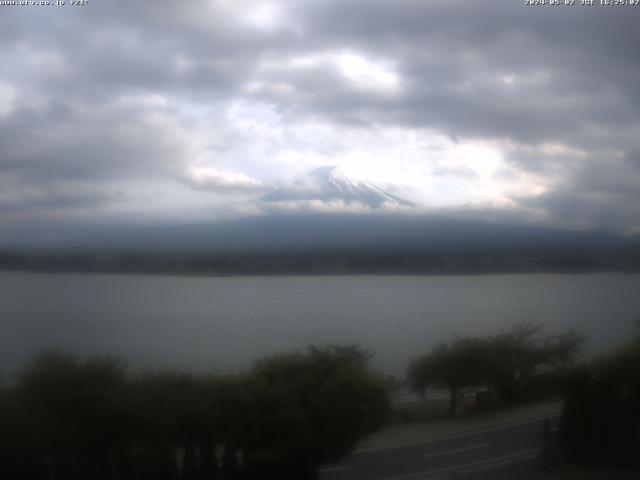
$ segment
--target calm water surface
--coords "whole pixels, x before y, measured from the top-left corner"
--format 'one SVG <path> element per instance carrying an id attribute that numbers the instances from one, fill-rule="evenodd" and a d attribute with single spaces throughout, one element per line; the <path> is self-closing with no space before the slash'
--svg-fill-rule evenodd
<path id="1" fill-rule="evenodd" d="M 457 333 L 476 334 L 493 333 L 518 321 L 544 322 L 549 333 L 573 327 L 589 337 L 587 348 L 592 352 L 610 347 L 628 337 L 635 319 L 640 318 L 640 275 L 616 274 L 572 275 L 543 274 L 464 276 L 348 276 L 324 277 L 196 277 L 74 274 L 43 274 L 0 272 L 0 370 L 10 374 L 35 352 L 44 348 L 57 348 L 82 353 L 105 353 L 120 356 L 136 367 L 232 370 L 244 368 L 257 357 L 278 351 L 302 348 L 309 344 L 355 342 L 375 352 L 374 365 L 388 373 L 402 373 L 411 358 Z"/>

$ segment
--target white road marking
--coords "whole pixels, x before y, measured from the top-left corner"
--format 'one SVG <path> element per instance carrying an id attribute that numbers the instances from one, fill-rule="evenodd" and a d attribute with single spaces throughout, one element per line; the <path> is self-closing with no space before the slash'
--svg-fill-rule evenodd
<path id="1" fill-rule="evenodd" d="M 440 437 L 437 439 L 427 441 L 429 442 L 444 440 L 458 438 L 484 433 L 510 428 L 518 426 L 530 424 L 540 422 L 546 417 L 552 418 L 561 415 L 558 413 L 555 414 L 547 415 L 534 418 L 517 422 L 506 424 L 496 426 L 468 432 Z"/>
<path id="2" fill-rule="evenodd" d="M 480 461 L 475 464 L 470 464 L 461 466 L 457 472 L 462 475 L 496 468 L 513 463 L 517 461 L 524 461 L 537 457 L 541 450 L 540 448 L 521 451 L 515 454 L 503 456 L 504 457 L 496 457 L 490 461 Z"/>
<path id="3" fill-rule="evenodd" d="M 504 424 L 481 429 L 443 436 L 426 440 L 417 441 L 388 447 L 384 447 L 354 450 L 351 455 L 361 454 L 403 448 L 420 445 L 425 445 L 429 443 L 437 442 L 450 439 L 461 438 L 468 436 L 500 430 L 523 425 L 539 422 L 543 420 L 546 417 L 552 418 L 560 415 L 560 412 L 547 415 L 543 415 L 525 420 L 512 423 Z"/>
<path id="4" fill-rule="evenodd" d="M 342 471 L 347 470 L 351 468 L 350 466 L 341 466 L 339 467 L 331 467 L 320 469 L 318 469 L 318 472 L 324 473 L 329 472 Z"/>
<path id="5" fill-rule="evenodd" d="M 424 455 L 424 458 L 446 455 L 465 451 L 475 449 L 486 447 L 490 444 L 485 443 L 483 444 L 482 444 L 466 447 L 459 448 L 435 453 L 429 454 Z"/>
<path id="6" fill-rule="evenodd" d="M 463 473 L 469 473 L 488 469 L 498 467 L 516 459 L 522 461 L 535 457 L 540 452 L 539 448 L 516 452 L 511 454 L 485 459 L 480 461 L 446 467 L 438 469 L 407 474 L 397 476 L 380 478 L 376 480 L 406 480 L 414 478 L 419 478 L 422 480 L 434 480 L 441 477 L 445 474 L 453 472 Z"/>

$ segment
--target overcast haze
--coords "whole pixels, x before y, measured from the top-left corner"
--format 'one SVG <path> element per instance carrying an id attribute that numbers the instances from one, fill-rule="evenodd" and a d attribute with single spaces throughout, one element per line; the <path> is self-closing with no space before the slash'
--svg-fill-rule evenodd
<path id="1" fill-rule="evenodd" d="M 397 215 L 449 211 L 565 228 L 603 229 L 618 233 L 640 233 L 640 63 L 638 59 L 640 6 L 525 6 L 523 1 L 401 1 L 350 0 L 141 2 L 92 0 L 86 7 L 0 6 L 0 246 L 17 242 L 25 232 L 38 231 L 44 242 L 55 224 L 55 235 L 64 235 L 64 225 L 188 224 L 238 216 L 258 215 L 291 205 L 267 205 L 262 196 L 323 165 L 336 165 L 353 177 L 371 182 L 388 192 L 420 206 Z M 303 208 L 354 212 L 351 205 L 314 203 Z"/>

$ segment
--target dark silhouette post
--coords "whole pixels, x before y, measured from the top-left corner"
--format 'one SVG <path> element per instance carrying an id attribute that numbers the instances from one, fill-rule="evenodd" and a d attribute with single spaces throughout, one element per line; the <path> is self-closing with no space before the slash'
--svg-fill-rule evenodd
<path id="1" fill-rule="evenodd" d="M 552 439 L 552 429 L 550 417 L 546 416 L 543 421 L 543 439 L 545 443 L 546 444 L 547 444 L 551 443 Z"/>
<path id="2" fill-rule="evenodd" d="M 224 457 L 226 450 L 226 445 L 223 443 L 217 443 L 214 448 L 214 453 L 219 472 L 219 476 L 220 480 L 223 480 L 224 475 L 223 468 L 224 461 Z"/>
<path id="3" fill-rule="evenodd" d="M 185 448 L 181 446 L 174 447 L 174 451 L 176 466 L 177 475 L 179 480 L 182 480 L 184 471 Z"/>
<path id="4" fill-rule="evenodd" d="M 238 476 L 241 480 L 243 475 L 242 469 L 243 465 L 244 451 L 241 449 L 237 449 L 235 453 L 238 470 Z"/>
<path id="5" fill-rule="evenodd" d="M 195 472 L 196 478 L 200 478 L 201 455 L 201 448 L 203 448 L 199 445 L 194 446 L 195 460 Z"/>

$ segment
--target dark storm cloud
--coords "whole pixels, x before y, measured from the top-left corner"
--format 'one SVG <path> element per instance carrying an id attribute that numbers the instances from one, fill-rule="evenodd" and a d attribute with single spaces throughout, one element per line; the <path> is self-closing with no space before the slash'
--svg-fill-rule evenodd
<path id="1" fill-rule="evenodd" d="M 86 202 L 85 185 L 140 179 L 178 177 L 192 160 L 188 136 L 190 125 L 171 108 L 148 101 L 148 97 L 171 95 L 213 104 L 232 95 L 254 64 L 264 45 L 262 36 L 233 26 L 222 12 L 218 16 L 196 4 L 186 6 L 179 2 L 158 2 L 151 6 L 142 2 L 108 2 L 81 9 L 3 8 L 0 24 L 3 34 L 3 50 L 0 54 L 0 86 L 9 85 L 14 91 L 13 105 L 5 115 L 0 114 L 0 175 L 6 180 L 2 198 L 4 210 L 28 211 L 32 207 L 41 212 L 40 200 L 50 197 L 52 207 L 58 204 L 60 184 L 66 185 L 65 204 L 78 198 L 78 206 L 113 201 L 112 195 L 95 194 L 95 202 Z M 23 193 L 39 190 L 35 197 Z M 70 192 L 79 189 L 75 196 Z"/>
<path id="2" fill-rule="evenodd" d="M 1 167 L 5 174 L 34 179 L 74 179 L 90 177 L 97 180 L 112 176 L 127 176 L 147 173 L 153 168 L 161 169 L 180 159 L 180 144 L 170 134 L 171 123 L 159 118 L 150 117 L 148 109 L 133 105 L 98 106 L 80 110 L 68 105 L 54 103 L 39 110 L 25 108 L 16 110 L 0 120 L 0 142 L 3 146 Z M 163 129 L 167 129 L 162 137 L 151 137 Z"/>
<path id="3" fill-rule="evenodd" d="M 590 227 L 594 225 L 603 229 L 618 230 L 621 225 L 634 225 L 640 217 L 640 204 L 637 200 L 640 196 L 640 172 L 631 165 L 623 155 L 610 152 L 604 152 L 599 155 L 573 164 L 570 174 L 552 190 L 537 197 L 520 199 L 522 206 L 537 208 L 545 212 L 553 223 L 577 227 Z"/>
<path id="4" fill-rule="evenodd" d="M 515 170 L 553 177 L 542 197 L 516 199 L 523 207 L 543 209 L 552 220 L 562 224 L 575 213 L 582 223 L 619 229 L 638 229 L 637 204 L 640 166 L 640 63 L 637 58 L 639 7 L 531 7 L 509 0 L 487 2 L 399 0 L 308 0 L 297 2 L 160 2 L 97 2 L 83 9 L 3 8 L 0 23 L 4 45 L 0 55 L 0 99 L 5 84 L 11 93 L 7 108 L 0 108 L 0 175 L 4 180 L 1 211 L 46 212 L 47 197 L 56 212 L 75 202 L 86 206 L 118 202 L 119 181 L 179 178 L 196 160 L 190 136 L 193 105 L 219 110 L 233 100 L 272 104 L 288 123 L 308 118 L 365 129 L 378 126 L 435 130 L 458 139 L 477 139 L 498 142 L 506 160 Z M 365 88 L 344 76 L 336 59 L 347 51 L 398 77 L 398 88 Z M 264 5 L 272 7 L 275 17 L 252 18 Z M 452 176 L 458 166 L 442 167 L 438 173 Z M 473 172 L 466 172 L 463 179 L 473 181 Z M 88 201 L 92 187 L 98 193 Z M 210 136 L 225 129 L 222 124 Z"/>
<path id="5" fill-rule="evenodd" d="M 160 110 L 134 101 L 103 105 L 98 103 L 88 106 L 52 102 L 38 108 L 22 107 L 0 117 L 0 179 L 0 220 L 13 222 L 59 217 L 63 220 L 75 215 L 83 215 L 92 221 L 100 221 L 101 211 L 110 207 L 120 209 L 140 195 L 136 183 L 162 181 L 166 176 L 176 176 L 188 159 L 189 149 L 180 131 L 182 127 Z"/>
<path id="6" fill-rule="evenodd" d="M 526 8 L 519 2 L 505 1 L 483 2 L 368 2 L 317 2 L 314 14 L 316 33 L 326 32 L 327 41 L 358 46 L 364 50 L 386 54 L 400 60 L 400 70 L 408 85 L 407 91 L 392 109 L 381 113 L 387 120 L 402 121 L 417 125 L 442 127 L 464 135 L 502 137 L 535 143 L 548 140 L 583 141 L 593 127 L 603 126 L 609 129 L 639 121 L 638 104 L 640 96 L 635 85 L 640 78 L 640 69 L 633 48 L 640 40 L 637 22 L 640 11 L 591 8 L 550 7 L 545 9 Z"/>
<path id="7" fill-rule="evenodd" d="M 122 200 L 122 193 L 106 189 L 98 184 L 79 182 L 49 182 L 45 185 L 39 184 L 35 186 L 21 185 L 19 189 L 15 189 L 7 182 L 1 182 L 2 192 L 0 196 L 0 220 L 19 221 L 25 218 L 29 219 L 35 217 L 47 217 L 60 214 L 67 215 L 90 211 L 106 203 Z"/>

